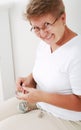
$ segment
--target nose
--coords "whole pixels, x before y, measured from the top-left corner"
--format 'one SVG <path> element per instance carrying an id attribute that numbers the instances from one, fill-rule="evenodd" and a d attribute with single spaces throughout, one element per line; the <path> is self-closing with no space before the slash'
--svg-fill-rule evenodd
<path id="1" fill-rule="evenodd" d="M 40 32 L 40 37 L 45 38 L 47 35 L 47 31 L 41 29 Z"/>

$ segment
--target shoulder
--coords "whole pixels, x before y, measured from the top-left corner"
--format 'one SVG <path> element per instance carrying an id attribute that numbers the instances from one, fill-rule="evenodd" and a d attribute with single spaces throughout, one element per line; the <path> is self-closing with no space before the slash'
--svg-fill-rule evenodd
<path id="1" fill-rule="evenodd" d="M 81 35 L 77 35 L 76 37 L 72 39 L 68 47 L 69 47 L 68 51 L 72 56 L 78 58 L 76 57 L 81 57 Z"/>

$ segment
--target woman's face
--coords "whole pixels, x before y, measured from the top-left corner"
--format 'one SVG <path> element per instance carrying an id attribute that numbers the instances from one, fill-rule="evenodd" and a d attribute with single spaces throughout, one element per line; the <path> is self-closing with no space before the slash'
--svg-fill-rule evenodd
<path id="1" fill-rule="evenodd" d="M 43 15 L 45 16 L 31 18 L 30 22 L 32 26 L 31 30 L 35 32 L 35 34 L 39 37 L 44 41 L 50 45 L 52 45 L 57 42 L 61 39 L 64 33 L 65 29 L 65 14 L 60 15 L 62 16 L 57 16 L 57 18 L 54 18 L 52 15 L 48 14 L 47 15 Z"/>

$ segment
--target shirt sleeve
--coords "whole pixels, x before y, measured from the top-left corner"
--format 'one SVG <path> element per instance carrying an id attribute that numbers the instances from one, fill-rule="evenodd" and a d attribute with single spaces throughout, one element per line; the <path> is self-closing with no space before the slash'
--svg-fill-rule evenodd
<path id="1" fill-rule="evenodd" d="M 79 58 L 80 56 L 79 57 L 72 61 L 70 68 L 69 74 L 70 82 L 72 89 L 73 93 L 77 95 L 81 95 L 81 58 Z"/>

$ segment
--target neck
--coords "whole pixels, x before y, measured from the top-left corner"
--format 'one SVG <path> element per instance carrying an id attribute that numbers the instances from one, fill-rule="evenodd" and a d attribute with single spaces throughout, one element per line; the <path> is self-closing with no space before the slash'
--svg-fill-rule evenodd
<path id="1" fill-rule="evenodd" d="M 62 37 L 56 44 L 56 45 L 60 46 L 64 44 L 70 40 L 74 37 L 78 35 L 77 34 L 69 29 L 66 25 L 65 27 L 65 31 Z"/>

